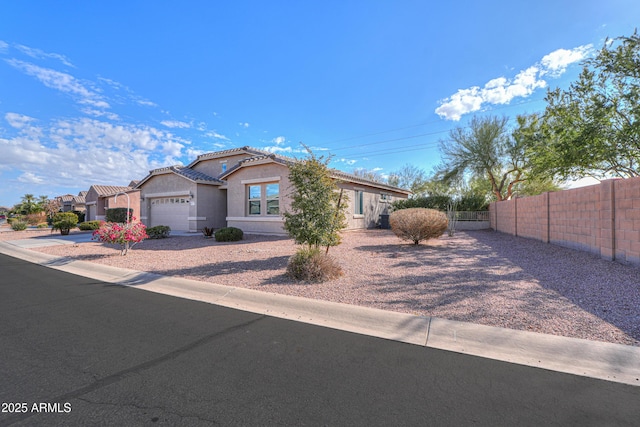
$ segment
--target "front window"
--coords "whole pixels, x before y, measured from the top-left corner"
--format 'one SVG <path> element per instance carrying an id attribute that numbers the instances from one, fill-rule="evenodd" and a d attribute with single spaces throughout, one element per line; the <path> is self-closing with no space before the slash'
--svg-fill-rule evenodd
<path id="1" fill-rule="evenodd" d="M 248 215 L 279 215 L 279 183 L 271 183 L 267 184 L 247 185 L 248 199 Z"/>
<path id="2" fill-rule="evenodd" d="M 260 185 L 250 185 L 248 188 L 248 211 L 249 215 L 261 215 L 261 194 L 262 194 Z"/>
<path id="3" fill-rule="evenodd" d="M 355 190 L 354 209 L 354 213 L 357 215 L 362 215 L 364 212 L 363 191 L 357 190 Z"/>
<path id="4" fill-rule="evenodd" d="M 279 215 L 279 184 L 275 183 L 273 184 L 266 184 L 266 196 L 267 210 L 266 215 Z"/>

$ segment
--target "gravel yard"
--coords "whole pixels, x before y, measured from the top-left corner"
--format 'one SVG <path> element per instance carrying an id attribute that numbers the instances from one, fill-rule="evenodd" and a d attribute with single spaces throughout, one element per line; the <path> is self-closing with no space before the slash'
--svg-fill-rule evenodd
<path id="1" fill-rule="evenodd" d="M 418 246 L 402 241 L 386 230 L 344 232 L 342 245 L 329 250 L 345 270 L 340 279 L 320 284 L 296 283 L 285 276 L 286 261 L 296 250 L 294 243 L 286 238 L 247 235 L 243 241 L 235 243 L 219 243 L 198 235 L 144 241 L 132 249 L 127 256 L 121 257 L 116 248 L 98 243 L 45 247 L 36 249 L 45 253 L 120 267 L 263 291 L 365 306 L 401 312 L 535 332 L 640 346 L 640 268 L 603 260 L 591 254 L 490 231 L 457 232 L 454 237 L 445 236 Z M 30 237 L 41 232 L 1 233 L 0 240 Z"/>

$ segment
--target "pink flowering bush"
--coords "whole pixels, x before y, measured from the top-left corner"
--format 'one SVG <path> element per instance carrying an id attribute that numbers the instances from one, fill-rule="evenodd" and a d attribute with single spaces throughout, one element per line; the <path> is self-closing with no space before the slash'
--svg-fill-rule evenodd
<path id="1" fill-rule="evenodd" d="M 99 229 L 95 230 L 92 235 L 92 239 L 105 243 L 120 245 L 121 253 L 122 256 L 126 255 L 129 249 L 145 239 L 148 238 L 145 225 L 139 222 L 120 223 L 106 222 L 101 225 Z"/>

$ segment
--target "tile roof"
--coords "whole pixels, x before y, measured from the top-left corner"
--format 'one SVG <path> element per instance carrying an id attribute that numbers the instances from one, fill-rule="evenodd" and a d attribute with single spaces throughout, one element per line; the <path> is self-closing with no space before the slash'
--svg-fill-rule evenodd
<path id="1" fill-rule="evenodd" d="M 175 165 L 151 170 L 146 177 L 138 182 L 135 188 L 139 188 L 147 181 L 154 176 L 170 173 L 176 174 L 196 183 L 211 184 L 224 184 L 221 180 L 203 173 L 181 165 Z"/>
<path id="2" fill-rule="evenodd" d="M 152 176 L 168 172 L 172 172 L 198 183 L 224 184 L 224 179 L 232 173 L 242 167 L 270 160 L 283 165 L 287 166 L 301 160 L 298 159 L 247 146 L 203 154 L 187 166 L 171 166 L 157 169 L 150 171 L 149 175 L 139 182 L 136 188 L 138 188 Z M 240 153 L 253 154 L 253 156 L 241 160 L 217 177 L 212 177 L 203 173 L 190 169 L 193 165 L 205 160 L 223 157 Z M 330 169 L 330 173 L 333 178 L 350 182 L 407 194 L 412 194 L 409 190 L 370 180 L 351 174 L 334 169 Z"/>
<path id="3" fill-rule="evenodd" d="M 130 187 L 119 186 L 97 185 L 92 186 L 99 196 L 108 196 L 113 195 L 120 192 L 128 192 L 134 189 Z"/>
<path id="4" fill-rule="evenodd" d="M 221 184 L 223 183 L 220 179 L 212 177 L 208 175 L 198 171 L 192 169 L 188 167 L 182 167 L 172 166 L 171 170 L 178 174 L 183 176 L 195 182 L 212 183 L 217 183 Z"/>
<path id="5" fill-rule="evenodd" d="M 328 169 L 332 178 L 374 187 L 385 189 L 391 191 L 409 194 L 412 192 L 411 191 L 379 182 L 370 180 L 351 174 L 334 169 Z M 264 160 L 271 159 L 276 162 L 287 166 L 301 160 L 272 153 L 267 154 L 253 157 L 241 160 L 238 164 L 231 168 L 219 178 L 223 178 L 229 175 L 239 168 L 252 163 L 257 163 Z"/>
<path id="6" fill-rule="evenodd" d="M 74 196 L 70 194 L 65 194 L 67 195 L 64 195 L 56 197 L 58 199 L 62 202 L 69 202 L 73 201 Z"/>
<path id="7" fill-rule="evenodd" d="M 207 153 L 199 155 L 188 167 L 191 167 L 201 161 L 209 159 L 223 157 L 231 155 L 240 153 L 244 153 L 258 155 L 267 155 L 271 153 L 269 152 L 251 147 L 247 146 L 243 146 L 245 147 L 236 148 L 214 152 Z"/>

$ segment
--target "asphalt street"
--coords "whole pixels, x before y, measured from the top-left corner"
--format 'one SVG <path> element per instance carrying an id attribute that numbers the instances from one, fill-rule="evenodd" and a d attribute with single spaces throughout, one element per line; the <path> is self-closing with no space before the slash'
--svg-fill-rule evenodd
<path id="1" fill-rule="evenodd" d="M 637 425 L 640 418 L 640 387 L 529 367 L 305 324 L 115 285 L 43 267 L 0 254 L 0 425 L 319 425 L 415 425 L 568 426 Z"/>

